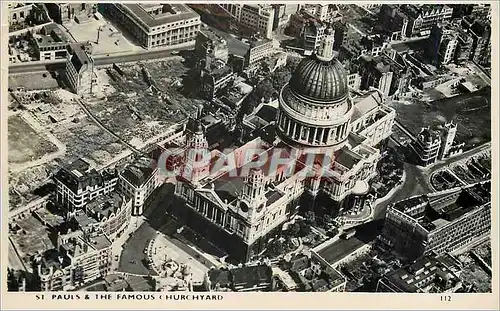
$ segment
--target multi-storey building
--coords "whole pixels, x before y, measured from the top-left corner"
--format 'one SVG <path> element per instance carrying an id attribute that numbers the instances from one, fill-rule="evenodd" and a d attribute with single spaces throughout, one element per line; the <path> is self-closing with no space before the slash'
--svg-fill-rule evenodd
<path id="1" fill-rule="evenodd" d="M 38 273 L 40 280 L 41 291 L 55 291 L 66 290 L 72 287 L 72 277 L 70 273 L 71 269 L 71 262 L 69 258 L 61 256 L 57 249 L 53 249 L 45 252 L 41 255 L 34 258 L 35 262 L 37 265 Z"/>
<path id="2" fill-rule="evenodd" d="M 231 257 L 245 261 L 255 256 L 265 249 L 268 240 L 275 235 L 288 218 L 297 212 L 298 203 L 303 195 L 316 197 L 319 193 L 325 194 L 331 201 L 331 214 L 350 210 L 348 197 L 368 188 L 367 182 L 376 174 L 376 166 L 381 152 L 375 147 L 381 145 L 390 136 L 395 115 L 394 110 L 384 105 L 382 97 L 375 91 L 362 98 L 352 99 L 349 94 L 346 74 L 341 64 L 334 56 L 332 47 L 325 41 L 316 54 L 303 60 L 297 67 L 290 80 L 283 88 L 279 96 L 279 107 L 275 121 L 271 125 L 278 136 L 273 138 L 263 133 L 241 145 L 237 145 L 231 150 L 210 150 L 201 125 L 190 134 L 183 172 L 178 179 L 175 193 L 182 203 L 172 205 L 172 211 L 178 218 L 228 252 Z M 265 154 L 270 158 L 275 153 L 280 154 L 280 165 L 276 166 L 269 161 L 258 167 L 252 160 Z M 316 156 L 325 167 L 320 169 L 308 162 Z M 220 168 L 217 163 L 230 158 L 235 160 Z"/>
<path id="3" fill-rule="evenodd" d="M 203 59 L 207 57 L 211 57 L 215 60 L 220 60 L 224 63 L 228 63 L 229 51 L 228 53 L 227 41 L 209 28 L 203 27 L 198 33 L 195 44 L 195 53 L 197 57 Z"/>
<path id="4" fill-rule="evenodd" d="M 273 30 L 288 25 L 291 15 L 296 13 L 299 9 L 300 5 L 296 4 L 273 4 L 274 11 L 275 13 L 274 15 Z"/>
<path id="5" fill-rule="evenodd" d="M 96 73 L 94 69 L 94 60 L 89 51 L 87 46 L 76 44 L 72 44 L 68 46 L 68 52 L 66 58 L 66 78 L 72 91 L 79 95 L 93 94 L 93 87 L 97 85 L 98 82 Z"/>
<path id="6" fill-rule="evenodd" d="M 381 292 L 412 293 L 451 293 L 455 292 L 462 287 L 462 283 L 457 271 L 460 272 L 458 264 L 451 267 L 448 263 L 449 259 L 444 260 L 443 256 L 427 255 L 395 271 L 391 272 L 384 276 L 378 281 L 376 291 Z"/>
<path id="7" fill-rule="evenodd" d="M 399 89 L 401 80 L 405 78 L 405 72 L 408 70 L 402 65 L 392 59 L 385 54 L 382 54 L 376 57 L 361 56 L 360 60 L 359 73 L 361 78 L 360 85 L 360 89 L 364 90 L 368 90 L 372 87 L 378 89 L 386 96 L 392 96 Z"/>
<path id="8" fill-rule="evenodd" d="M 221 90 L 229 86 L 234 82 L 236 78 L 236 74 L 233 72 L 232 68 L 219 61 L 214 61 L 212 62 L 210 58 L 207 58 L 207 62 L 204 68 L 200 72 L 199 81 L 200 79 L 200 88 L 201 94 L 205 99 L 211 100 L 215 98 L 219 92 Z"/>
<path id="9" fill-rule="evenodd" d="M 277 287 L 284 291 L 291 292 L 297 291 L 302 292 L 344 292 L 347 281 L 345 277 L 320 256 L 311 251 L 310 255 L 298 254 L 286 259 L 282 259 L 277 266 L 273 268 L 277 281 Z"/>
<path id="10" fill-rule="evenodd" d="M 253 266 L 248 266 L 229 269 L 210 269 L 205 275 L 203 283 L 206 290 L 215 292 L 220 291 L 229 292 L 227 291 L 242 292 L 268 292 L 273 290 L 274 282 L 272 270 L 270 266 L 264 265 L 257 265 Z"/>
<path id="11" fill-rule="evenodd" d="M 450 123 L 445 123 L 443 130 L 441 132 L 442 141 L 440 151 L 439 157 L 441 160 L 446 158 L 450 156 L 454 151 L 454 146 L 457 129 L 457 124 L 452 123 L 454 122 L 448 122 Z"/>
<path id="12" fill-rule="evenodd" d="M 9 3 L 8 6 L 8 19 L 9 25 L 17 24 L 18 23 L 22 23 L 31 15 L 32 11 L 34 8 L 34 4 L 30 3 Z"/>
<path id="13" fill-rule="evenodd" d="M 260 36 L 270 39 L 272 38 L 272 30 L 274 29 L 273 25 L 275 17 L 275 10 L 271 4 L 243 4 L 228 3 L 219 5 L 234 16 L 242 25 L 247 27 L 260 34 Z"/>
<path id="14" fill-rule="evenodd" d="M 67 166 L 59 170 L 54 177 L 56 184 L 56 204 L 64 209 L 67 213 L 72 214 L 77 210 L 83 208 L 87 203 L 101 195 L 109 193 L 114 190 L 118 180 L 116 172 L 109 171 L 99 172 L 90 167 L 89 163 L 82 159 L 78 159 Z"/>
<path id="15" fill-rule="evenodd" d="M 357 91 L 360 89 L 361 83 L 361 77 L 358 72 L 353 72 L 348 75 L 348 85 L 350 89 Z"/>
<path id="16" fill-rule="evenodd" d="M 431 30 L 431 31 L 425 51 L 432 64 L 436 66 L 446 65 L 450 63 L 456 59 L 456 54 L 459 41 L 458 37 L 460 33 L 456 31 L 455 27 L 451 27 L 447 25 L 434 25 Z"/>
<path id="17" fill-rule="evenodd" d="M 401 5 L 400 10 L 408 17 L 408 22 L 405 28 L 405 36 L 408 37 L 429 35 L 432 27 L 437 24 L 450 21 L 453 13 L 453 8 L 446 5 L 429 4 L 419 5 L 407 4 L 409 5 Z"/>
<path id="18" fill-rule="evenodd" d="M 417 157 L 416 162 L 423 166 L 426 166 L 434 163 L 438 160 L 439 152 L 441 148 L 441 137 L 439 132 L 428 128 L 423 128 L 420 132 L 416 137 L 416 141 L 410 144 L 411 148 L 416 156 Z"/>
<path id="19" fill-rule="evenodd" d="M 306 4 L 303 9 L 304 13 L 308 14 L 316 19 L 321 22 L 332 22 L 336 18 L 340 17 L 339 9 L 336 4 Z"/>
<path id="20" fill-rule="evenodd" d="M 397 5 L 391 4 L 384 4 L 380 7 L 379 16 L 379 21 L 382 27 L 393 35 L 390 36 L 394 39 L 401 39 L 407 35 L 407 31 L 409 19 L 400 9 Z"/>
<path id="21" fill-rule="evenodd" d="M 141 215 L 143 212 L 144 204 L 154 190 L 160 185 L 159 173 L 160 167 L 153 165 L 153 160 L 146 158 L 140 158 L 131 164 L 126 166 L 119 174 L 119 191 L 127 197 L 132 199 L 132 215 Z"/>
<path id="22" fill-rule="evenodd" d="M 50 15 L 56 22 L 64 25 L 73 21 L 74 20 L 79 23 L 83 23 L 90 20 L 97 11 L 97 3 L 47 3 L 46 6 L 48 10 Z"/>
<path id="23" fill-rule="evenodd" d="M 261 39 L 255 38 L 250 41 L 249 49 L 245 55 L 245 68 L 251 70 L 259 65 L 260 62 L 267 57 L 273 54 L 274 50 L 272 40 L 266 39 Z"/>
<path id="24" fill-rule="evenodd" d="M 119 194 L 115 192 L 100 196 L 87 204 L 82 212 L 75 216 L 76 218 L 81 217 L 86 221 L 90 218 L 96 221 L 96 223 L 102 231 L 113 242 L 117 236 L 121 235 L 127 227 L 129 225 L 132 213 L 132 199 Z M 83 216 L 83 211 L 85 211 L 85 216 Z"/>
<path id="25" fill-rule="evenodd" d="M 419 165 L 426 166 L 434 163 L 438 160 L 442 160 L 451 156 L 462 152 L 463 143 L 458 144 L 455 142 L 455 138 L 457 129 L 457 125 L 452 122 L 445 123 L 444 128 L 440 130 L 434 130 L 429 127 L 422 129 L 420 133 L 416 136 L 416 140 L 409 145 L 415 157 L 416 163 Z"/>
<path id="26" fill-rule="evenodd" d="M 473 54 L 471 60 L 481 65 L 486 65 L 490 64 L 491 60 L 491 56 L 490 52 L 491 48 L 491 27 L 489 23 L 477 20 L 471 25 L 469 31 L 472 35 L 473 39 Z"/>
<path id="27" fill-rule="evenodd" d="M 396 203 L 388 209 L 384 228 L 380 240 L 392 249 L 409 260 L 413 260 L 431 251 L 441 254 L 447 252 L 451 252 L 464 247 L 488 234 L 491 226 L 491 195 L 490 182 L 484 182 L 460 188 L 456 188 L 414 197 Z"/>
<path id="28" fill-rule="evenodd" d="M 43 27 L 40 34 L 33 34 L 32 39 L 34 43 L 36 53 L 39 60 L 54 60 L 58 58 L 66 58 L 69 45 L 71 41 L 59 27 L 54 23 L 48 25 Z"/>
<path id="29" fill-rule="evenodd" d="M 455 55 L 455 60 L 457 64 L 463 64 L 471 59 L 471 56 L 473 52 L 473 48 L 474 40 L 471 34 L 461 29 L 457 29 L 458 33 L 457 38 L 458 42 Z"/>
<path id="30" fill-rule="evenodd" d="M 115 20 L 135 38 L 140 45 L 147 49 L 165 46 L 171 46 L 186 43 L 193 41 L 196 37 L 201 25 L 200 16 L 185 4 L 166 4 L 158 3 L 154 4 L 110 3 L 105 3 L 101 5 L 103 12 Z"/>
<path id="31" fill-rule="evenodd" d="M 68 290 L 77 288 L 103 277 L 110 271 L 111 259 L 111 242 L 106 235 L 99 231 L 91 232 L 84 232 L 79 230 L 58 236 L 57 249 L 50 250 L 41 256 L 35 258 L 40 278 L 42 291 L 47 291 Z"/>

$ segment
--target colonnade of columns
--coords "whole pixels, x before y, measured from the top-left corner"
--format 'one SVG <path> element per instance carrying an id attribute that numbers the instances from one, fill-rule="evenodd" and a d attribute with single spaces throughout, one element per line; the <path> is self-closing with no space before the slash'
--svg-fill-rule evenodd
<path id="1" fill-rule="evenodd" d="M 349 123 L 347 122 L 332 128 L 303 124 L 295 121 L 282 112 L 278 114 L 277 124 L 281 132 L 294 141 L 308 145 L 327 146 L 333 145 L 343 141 L 349 133 Z"/>

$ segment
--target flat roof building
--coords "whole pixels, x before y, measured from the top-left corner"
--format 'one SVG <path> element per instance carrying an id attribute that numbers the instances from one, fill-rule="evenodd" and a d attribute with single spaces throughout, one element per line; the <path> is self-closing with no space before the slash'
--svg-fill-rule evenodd
<path id="1" fill-rule="evenodd" d="M 384 229 L 379 240 L 385 244 L 405 258 L 413 260 L 431 251 L 439 255 L 448 252 L 452 252 L 474 242 L 489 232 L 491 224 L 491 182 L 484 182 L 461 188 L 456 188 L 414 197 L 396 203 L 388 208 Z"/>
<path id="2" fill-rule="evenodd" d="M 455 292 L 462 287 L 462 283 L 456 272 L 457 268 L 449 266 L 449 260 L 443 257 L 437 257 L 433 255 L 429 255 L 417 260 L 410 264 L 395 271 L 391 272 L 380 279 L 377 285 L 376 292 L 392 292 L 415 293 L 446 293 Z"/>
<path id="3" fill-rule="evenodd" d="M 146 4 L 120 3 L 103 3 L 102 8 L 103 12 L 108 15 L 116 21 L 134 37 L 141 46 L 148 49 L 156 47 L 171 46 L 190 42 L 194 40 L 200 28 L 201 23 L 200 16 L 185 4 L 164 4 L 158 3 L 154 4 L 150 3 Z"/>

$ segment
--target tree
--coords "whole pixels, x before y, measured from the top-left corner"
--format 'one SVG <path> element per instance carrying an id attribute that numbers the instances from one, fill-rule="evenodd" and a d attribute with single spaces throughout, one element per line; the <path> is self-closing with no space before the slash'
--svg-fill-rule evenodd
<path id="1" fill-rule="evenodd" d="M 287 231 L 288 231 L 291 237 L 297 237 L 299 234 L 301 227 L 299 226 L 301 225 L 296 222 L 292 224 L 291 224 L 288 229 Z"/>
<path id="2" fill-rule="evenodd" d="M 28 275 L 26 279 L 26 290 L 29 291 L 41 291 L 41 279 L 38 273 L 38 266 L 37 262 L 33 259 L 32 267 L 33 273 Z"/>
<path id="3" fill-rule="evenodd" d="M 280 255 L 284 252 L 284 247 L 282 243 L 278 240 L 276 239 L 274 240 L 268 244 L 267 249 L 267 251 L 270 257 L 276 257 Z"/>
<path id="4" fill-rule="evenodd" d="M 298 233 L 300 237 L 304 237 L 310 234 L 311 233 L 311 229 L 310 225 L 309 225 L 304 222 L 300 222 L 299 225 L 299 231 Z"/>
<path id="5" fill-rule="evenodd" d="M 7 282 L 8 287 L 8 291 L 19 291 L 19 283 L 17 278 L 13 269 L 8 269 Z"/>
<path id="6" fill-rule="evenodd" d="M 255 90 L 256 94 L 255 94 L 258 99 L 264 98 L 265 100 L 269 100 L 273 95 L 276 91 L 270 79 L 266 78 L 257 85 Z"/>
<path id="7" fill-rule="evenodd" d="M 316 224 L 316 220 L 315 213 L 313 211 L 309 211 L 305 213 L 306 222 L 311 226 L 315 226 Z"/>
<path id="8" fill-rule="evenodd" d="M 325 227 L 328 227 L 330 223 L 331 225 L 332 219 L 331 215 L 325 214 L 323 216 L 323 221 L 325 228 L 326 230 L 327 228 Z"/>

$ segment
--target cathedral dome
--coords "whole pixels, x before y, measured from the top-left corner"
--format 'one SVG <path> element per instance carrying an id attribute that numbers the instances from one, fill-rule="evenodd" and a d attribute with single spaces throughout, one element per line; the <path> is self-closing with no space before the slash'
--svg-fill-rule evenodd
<path id="1" fill-rule="evenodd" d="M 341 63 L 335 57 L 327 58 L 315 55 L 301 61 L 292 75 L 289 85 L 292 90 L 299 95 L 304 96 L 319 101 L 327 102 L 338 101 L 347 97 L 348 93 L 347 75 Z"/>

